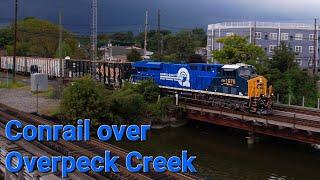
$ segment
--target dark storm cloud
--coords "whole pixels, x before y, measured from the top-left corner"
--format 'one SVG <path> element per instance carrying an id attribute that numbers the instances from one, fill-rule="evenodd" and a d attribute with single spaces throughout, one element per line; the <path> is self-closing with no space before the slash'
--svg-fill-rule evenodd
<path id="1" fill-rule="evenodd" d="M 284 0 L 280 1 L 272 0 L 267 1 L 251 0 L 98 0 L 99 5 L 98 12 L 98 18 L 99 32 L 109 32 L 131 30 L 136 32 L 143 29 L 144 17 L 144 10 L 149 9 L 151 29 L 156 26 L 156 12 L 159 7 L 161 10 L 163 27 L 178 30 L 185 28 L 198 27 L 204 27 L 208 24 L 223 21 L 239 21 L 252 20 L 275 21 L 305 21 L 316 15 L 315 6 L 320 4 L 313 0 L 306 0 L 303 2 L 296 0 Z M 33 16 L 49 20 L 58 23 L 58 15 L 59 11 L 63 11 L 63 24 L 69 29 L 75 32 L 90 33 L 90 0 L 19 0 L 19 18 Z M 12 21 L 14 6 L 13 0 L 0 0 L 0 25 Z"/>

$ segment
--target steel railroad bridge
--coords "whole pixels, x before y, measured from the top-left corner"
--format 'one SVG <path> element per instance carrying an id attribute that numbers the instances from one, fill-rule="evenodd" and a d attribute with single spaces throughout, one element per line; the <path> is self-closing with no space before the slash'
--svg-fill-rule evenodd
<path id="1" fill-rule="evenodd" d="M 275 103 L 272 115 L 261 115 L 229 109 L 215 106 L 213 102 L 207 101 L 200 97 L 207 93 L 203 91 L 194 91 L 179 89 L 172 91 L 172 88 L 167 89 L 162 86 L 162 91 L 172 96 L 176 102 L 176 106 L 184 117 L 191 120 L 200 121 L 216 125 L 247 131 L 249 135 L 248 137 L 248 143 L 251 144 L 255 142 L 255 135 L 259 134 L 282 138 L 315 145 L 320 143 L 320 110 L 313 108 L 306 108 L 294 106 L 289 106 Z M 188 94 L 187 96 L 183 96 L 183 94 Z"/>

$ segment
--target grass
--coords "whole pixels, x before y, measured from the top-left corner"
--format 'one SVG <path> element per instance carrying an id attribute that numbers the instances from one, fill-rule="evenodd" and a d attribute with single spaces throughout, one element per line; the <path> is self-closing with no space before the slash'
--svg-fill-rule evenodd
<path id="1" fill-rule="evenodd" d="M 59 99 L 60 97 L 59 89 L 57 87 L 49 86 L 47 91 L 43 92 L 39 92 L 39 94 L 37 95 L 50 99 Z M 35 91 L 34 94 L 36 94 Z"/>
<path id="2" fill-rule="evenodd" d="M 20 88 L 25 86 L 23 83 L 10 81 L 11 82 L 5 83 L 7 82 L 0 82 L 0 88 L 13 89 L 15 89 Z"/>

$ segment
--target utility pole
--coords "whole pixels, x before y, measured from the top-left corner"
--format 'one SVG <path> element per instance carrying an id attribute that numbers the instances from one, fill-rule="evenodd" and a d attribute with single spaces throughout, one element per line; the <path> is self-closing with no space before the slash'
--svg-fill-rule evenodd
<path id="1" fill-rule="evenodd" d="M 144 60 L 146 58 L 147 54 L 147 40 L 148 36 L 147 38 L 148 34 L 148 11 L 147 9 L 145 16 L 145 30 L 144 45 Z"/>
<path id="2" fill-rule="evenodd" d="M 315 76 L 317 72 L 317 64 L 316 66 L 317 62 L 316 62 L 317 60 L 317 49 L 318 51 L 317 42 L 318 39 L 317 34 L 317 20 L 315 17 L 314 28 L 314 50 L 313 65 L 313 75 Z"/>
<path id="3" fill-rule="evenodd" d="M 92 21 L 91 34 L 91 57 L 92 55 L 91 64 L 91 74 L 94 79 L 95 77 L 96 67 L 96 63 L 93 61 L 96 61 L 97 53 L 97 0 L 91 0 Z"/>
<path id="4" fill-rule="evenodd" d="M 60 78 L 60 84 L 62 84 L 63 72 L 62 73 L 63 69 L 62 54 L 62 13 L 60 10 L 59 15 L 59 64 L 60 74 L 59 72 Z"/>
<path id="5" fill-rule="evenodd" d="M 157 51 L 158 55 L 162 54 L 161 53 L 161 34 L 160 30 L 161 32 L 160 21 L 160 17 L 161 17 L 160 13 L 160 9 L 158 9 L 158 26 L 157 33 L 158 47 L 157 46 L 158 50 L 157 48 L 158 53 Z"/>
<path id="6" fill-rule="evenodd" d="M 18 8 L 18 0 L 15 0 L 15 10 L 14 25 L 14 43 L 13 58 L 13 81 L 15 81 L 16 67 L 16 59 L 17 43 L 17 24 Z"/>
<path id="7" fill-rule="evenodd" d="M 253 37 L 253 44 L 256 45 L 256 20 L 254 23 Z"/>

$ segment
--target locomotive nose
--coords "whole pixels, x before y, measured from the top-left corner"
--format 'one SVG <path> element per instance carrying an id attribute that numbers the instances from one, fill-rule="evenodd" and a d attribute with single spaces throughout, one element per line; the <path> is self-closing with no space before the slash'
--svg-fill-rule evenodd
<path id="1" fill-rule="evenodd" d="M 257 97 L 266 96 L 268 95 L 267 84 L 267 79 L 262 76 L 258 76 L 258 77 L 253 78 L 249 80 L 248 81 L 248 96 L 252 98 L 253 97 Z"/>

